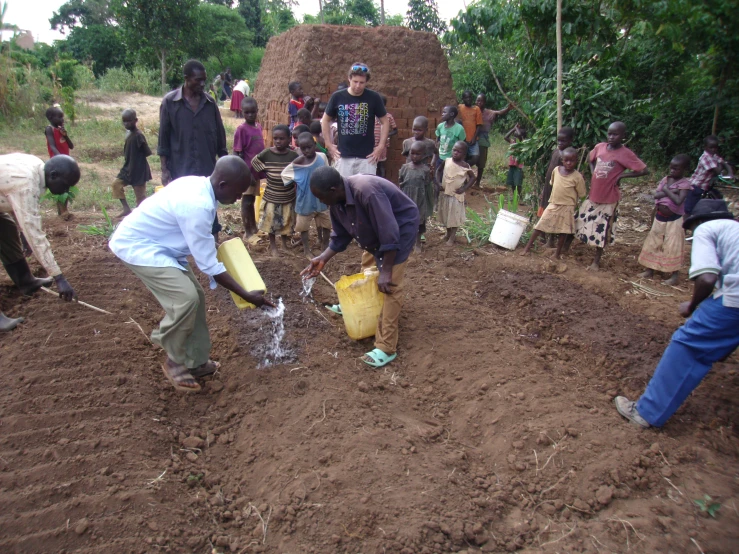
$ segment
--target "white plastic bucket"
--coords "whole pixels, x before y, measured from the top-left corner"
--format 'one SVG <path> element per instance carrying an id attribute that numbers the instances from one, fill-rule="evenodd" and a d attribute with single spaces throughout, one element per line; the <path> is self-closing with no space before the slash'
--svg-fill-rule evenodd
<path id="1" fill-rule="evenodd" d="M 529 222 L 527 218 L 505 210 L 500 210 L 496 217 L 494 225 L 489 238 L 490 242 L 507 249 L 514 251 Z"/>

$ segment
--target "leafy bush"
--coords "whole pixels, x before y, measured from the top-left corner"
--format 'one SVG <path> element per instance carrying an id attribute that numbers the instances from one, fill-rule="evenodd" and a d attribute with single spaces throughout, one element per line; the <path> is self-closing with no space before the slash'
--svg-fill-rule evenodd
<path id="1" fill-rule="evenodd" d="M 77 84 L 77 88 L 82 90 L 89 89 L 93 88 L 96 84 L 95 75 L 89 67 L 85 65 L 79 65 L 74 68 L 74 72 L 75 80 Z"/>
<path id="2" fill-rule="evenodd" d="M 105 74 L 98 79 L 98 86 L 101 90 L 113 92 L 136 92 L 151 95 L 159 95 L 161 91 L 160 78 L 159 72 L 139 66 L 135 66 L 130 72 L 123 68 L 112 68 L 107 70 Z"/>
<path id="3" fill-rule="evenodd" d="M 17 65 L 10 57 L 0 54 L 0 122 L 35 119 L 39 122 L 45 121 L 44 116 L 45 109 L 50 105 L 53 99 L 53 84 L 47 71 Z"/>

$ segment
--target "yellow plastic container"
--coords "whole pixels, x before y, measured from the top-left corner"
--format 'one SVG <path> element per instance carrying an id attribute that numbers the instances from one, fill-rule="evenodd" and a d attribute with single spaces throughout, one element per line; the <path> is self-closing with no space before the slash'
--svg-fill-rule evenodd
<path id="1" fill-rule="evenodd" d="M 347 276 L 342 276 L 335 285 L 347 333 L 354 340 L 360 340 L 375 335 L 378 320 L 384 304 L 385 295 L 378 290 L 377 283 L 379 275 L 378 271 L 366 271 L 368 272 Z"/>
<path id="2" fill-rule="evenodd" d="M 266 291 L 266 286 L 259 273 L 249 254 L 240 238 L 234 238 L 222 243 L 218 248 L 217 255 L 218 260 L 225 265 L 227 272 L 247 291 Z M 256 307 L 231 291 L 232 298 L 239 309 L 252 308 Z"/>
<path id="3" fill-rule="evenodd" d="M 160 185 L 154 187 L 154 191 L 155 193 L 159 192 L 165 188 L 164 186 Z"/>
<path id="4" fill-rule="evenodd" d="M 258 224 L 259 221 L 259 213 L 262 197 L 263 197 L 266 186 L 266 184 L 261 184 L 260 187 L 260 193 L 259 195 L 255 197 L 255 217 Z"/>

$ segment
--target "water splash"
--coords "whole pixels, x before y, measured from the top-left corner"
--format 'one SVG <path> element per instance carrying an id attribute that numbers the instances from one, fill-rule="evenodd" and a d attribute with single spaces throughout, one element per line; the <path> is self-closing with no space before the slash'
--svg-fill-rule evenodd
<path id="1" fill-rule="evenodd" d="M 316 277 L 310 278 L 303 277 L 302 282 L 302 292 L 300 292 L 300 296 L 302 297 L 304 302 L 312 297 L 312 289 L 317 279 Z"/>
<path id="2" fill-rule="evenodd" d="M 264 350 L 262 357 L 262 362 L 258 365 L 258 369 L 264 368 L 290 361 L 295 357 L 291 349 L 283 347 L 282 341 L 285 335 L 284 319 L 285 305 L 280 297 L 276 308 L 265 310 L 264 313 L 269 319 L 270 328 L 269 339 Z"/>

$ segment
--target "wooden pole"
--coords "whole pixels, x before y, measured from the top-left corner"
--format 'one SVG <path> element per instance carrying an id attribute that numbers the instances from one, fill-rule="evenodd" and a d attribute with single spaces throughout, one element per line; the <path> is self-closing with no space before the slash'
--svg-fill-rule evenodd
<path id="1" fill-rule="evenodd" d="M 557 85 L 557 131 L 563 127 L 563 118 L 562 107 L 563 103 L 562 78 L 562 0 L 557 0 L 556 25 L 557 68 Z"/>
<path id="2" fill-rule="evenodd" d="M 323 2 L 322 0 L 321 0 L 319 0 L 319 8 L 320 18 L 321 24 L 324 24 Z"/>
<path id="3" fill-rule="evenodd" d="M 102 309 L 81 301 L 74 299 L 73 301 L 78 304 L 98 312 L 103 313 L 109 315 L 115 315 L 110 312 Z M 40 287 L 41 290 L 52 295 L 59 297 L 60 294 L 45 287 Z"/>
<path id="4" fill-rule="evenodd" d="M 380 9 L 381 22 L 380 22 L 384 27 L 385 23 L 385 17 L 384 0 L 380 0 L 380 5 L 381 11 Z"/>

